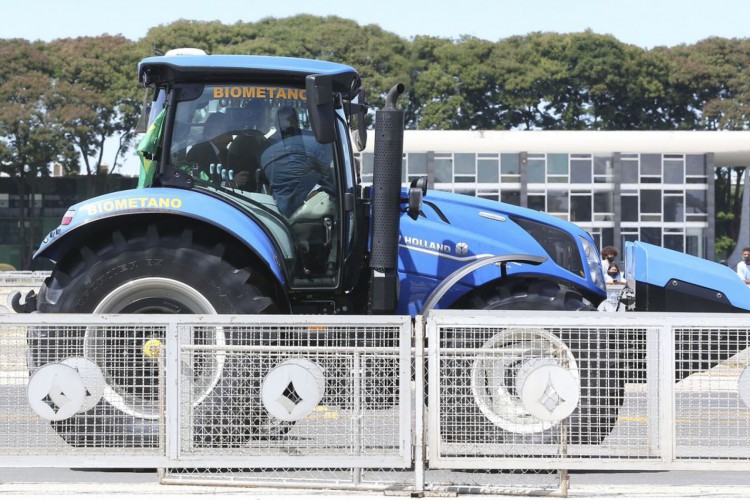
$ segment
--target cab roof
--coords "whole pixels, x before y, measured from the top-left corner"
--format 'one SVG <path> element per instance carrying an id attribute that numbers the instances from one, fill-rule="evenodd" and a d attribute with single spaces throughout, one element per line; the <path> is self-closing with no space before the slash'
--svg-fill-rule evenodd
<path id="1" fill-rule="evenodd" d="M 326 74 L 332 77 L 334 91 L 352 94 L 360 87 L 360 79 L 356 70 L 346 65 L 318 60 L 269 56 L 229 55 L 176 55 L 174 56 L 157 56 L 144 59 L 139 63 L 138 69 L 139 81 L 145 85 L 155 85 L 188 82 L 197 83 L 222 82 L 245 82 L 257 80 L 268 82 L 304 85 L 305 77 L 311 74 Z"/>

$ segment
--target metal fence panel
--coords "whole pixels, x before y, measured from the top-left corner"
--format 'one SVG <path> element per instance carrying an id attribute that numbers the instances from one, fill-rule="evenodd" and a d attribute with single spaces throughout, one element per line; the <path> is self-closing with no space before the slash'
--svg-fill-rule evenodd
<path id="1" fill-rule="evenodd" d="M 0 463 L 7 466 L 186 467 L 256 466 L 271 467 L 411 467 L 413 403 L 411 381 L 411 318 L 275 317 L 139 315 L 0 315 Z M 280 393 L 261 399 L 260 393 L 269 386 Z M 275 406 L 276 416 L 269 416 L 267 408 Z"/>
<path id="2" fill-rule="evenodd" d="M 164 425 L 162 416 L 163 380 L 163 350 L 149 359 L 139 354 L 143 343 L 150 339 L 164 338 L 165 326 L 129 320 L 121 321 L 91 317 L 78 318 L 67 315 L 5 315 L 0 320 L 0 452 L 3 465 L 78 466 L 123 467 L 130 463 L 142 466 L 163 464 L 163 447 Z"/>
<path id="3" fill-rule="evenodd" d="M 429 438 L 431 467 L 514 467 L 576 469 L 716 469 L 715 458 L 721 458 L 729 469 L 748 469 L 748 408 L 743 399 L 743 392 L 750 395 L 750 374 L 743 378 L 747 364 L 748 332 L 740 315 L 702 315 L 700 319 L 688 315 L 556 313 L 530 317 L 528 312 L 473 312 L 439 311 L 427 318 L 430 372 Z"/>
<path id="4" fill-rule="evenodd" d="M 690 328 L 680 327 L 674 328 L 675 344 L 675 376 L 677 381 L 674 394 L 675 448 L 675 458 L 682 461 L 719 460 L 750 461 L 750 447 L 746 438 L 750 433 L 750 373 L 747 369 L 749 352 L 737 348 L 749 345 L 750 328 L 716 327 L 707 326 Z"/>
<path id="5" fill-rule="evenodd" d="M 748 365 L 750 330 L 743 315 L 675 315 L 635 313 L 564 313 L 436 311 L 424 318 L 393 317 L 287 316 L 234 316 L 0 315 L 0 466 L 157 467 L 164 469 L 163 481 L 220 484 L 269 484 L 442 491 L 526 492 L 554 489 L 562 484 L 558 469 L 677 469 L 750 470 L 750 371 Z"/>
<path id="6" fill-rule="evenodd" d="M 296 467 L 404 467 L 411 466 L 412 441 L 411 356 L 411 319 L 402 317 L 388 325 L 383 320 L 352 323 L 314 317 L 268 317 L 241 325 L 180 325 L 180 439 L 179 460 L 196 462 L 209 455 L 213 466 L 228 465 Z M 210 330 L 213 337 L 219 329 L 223 338 L 223 345 L 200 342 Z"/>
<path id="7" fill-rule="evenodd" d="M 0 271 L 0 314 L 13 312 L 12 304 L 10 302 L 9 297 L 11 293 L 16 291 L 20 292 L 23 298 L 30 291 L 38 292 L 43 282 L 50 274 L 48 271 Z"/>

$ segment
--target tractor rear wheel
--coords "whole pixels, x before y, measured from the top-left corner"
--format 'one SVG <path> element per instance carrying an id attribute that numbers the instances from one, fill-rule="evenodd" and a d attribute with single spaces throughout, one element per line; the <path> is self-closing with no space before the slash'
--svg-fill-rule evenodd
<path id="1" fill-rule="evenodd" d="M 615 425 L 624 394 L 624 380 L 620 371 L 617 352 L 595 329 L 567 328 L 545 329 L 509 328 L 500 332 L 490 330 L 482 337 L 465 337 L 441 340 L 443 346 L 453 348 L 482 349 L 482 355 L 450 358 L 445 380 L 461 381 L 444 386 L 445 407 L 442 434 L 448 441 L 471 443 L 538 444 L 560 442 L 561 435 L 560 422 L 546 415 L 541 418 L 533 405 L 545 404 L 551 415 L 559 407 L 567 416 L 566 441 L 572 444 L 600 444 Z M 478 291 L 455 306 L 460 309 L 560 311 L 593 311 L 580 294 L 560 284 L 537 278 L 511 278 L 495 286 Z M 534 394 L 534 390 L 524 386 L 533 371 L 549 380 L 546 390 L 530 399 L 523 394 Z M 574 400 L 578 403 L 565 411 L 561 406 Z"/>
<path id="2" fill-rule="evenodd" d="M 279 312 L 269 279 L 251 266 L 238 264 L 240 251 L 230 244 L 216 241 L 215 236 L 199 226 L 193 229 L 166 223 L 153 222 L 146 225 L 130 224 L 93 240 L 62 258 L 40 291 L 38 310 L 43 313 L 65 313 L 254 314 Z M 157 348 L 165 341 L 163 332 L 146 325 L 119 330 L 95 327 L 36 329 L 28 333 L 30 369 L 34 371 L 46 364 L 73 358 L 85 358 L 96 363 L 103 375 L 105 386 L 102 399 L 94 407 L 63 420 L 51 422 L 53 427 L 68 443 L 78 446 L 149 447 L 159 446 L 158 422 L 160 362 Z M 257 362 L 221 351 L 195 356 L 191 385 L 196 441 L 209 446 L 232 446 L 251 438 L 261 429 L 273 428 L 280 435 L 289 428 L 275 422 L 265 413 L 259 400 L 259 385 L 263 375 Z M 195 329 L 191 343 L 208 346 L 245 344 L 248 340 L 242 328 L 211 327 Z"/>

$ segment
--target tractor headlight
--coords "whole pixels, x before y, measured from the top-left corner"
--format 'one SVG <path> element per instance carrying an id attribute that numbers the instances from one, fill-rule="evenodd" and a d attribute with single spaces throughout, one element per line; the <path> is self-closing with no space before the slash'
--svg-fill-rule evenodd
<path id="1" fill-rule="evenodd" d="M 604 290 L 605 288 L 603 272 L 599 255 L 595 247 L 589 240 L 581 236 L 580 238 L 582 242 L 588 267 L 591 278 L 598 287 Z"/>

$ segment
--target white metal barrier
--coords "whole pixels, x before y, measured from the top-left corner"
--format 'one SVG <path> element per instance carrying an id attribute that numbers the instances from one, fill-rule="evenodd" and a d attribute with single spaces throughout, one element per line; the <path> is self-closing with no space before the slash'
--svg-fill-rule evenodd
<path id="1" fill-rule="evenodd" d="M 750 375 L 746 346 L 750 345 L 750 326 L 745 315 L 720 314 L 668 315 L 654 313 L 593 315 L 584 313 L 476 312 L 442 311 L 427 318 L 427 335 L 429 346 L 429 458 L 431 467 L 513 467 L 575 469 L 654 469 L 750 470 Z"/>
<path id="2" fill-rule="evenodd" d="M 39 287 L 46 278 L 50 276 L 50 271 L 0 271 L 0 287 L 22 286 L 25 287 Z"/>
<path id="3" fill-rule="evenodd" d="M 4 464 L 40 466 L 168 467 L 173 466 L 216 467 L 361 466 L 411 467 L 411 317 L 366 318 L 323 317 L 213 317 L 160 315 L 137 316 L 4 315 L 0 324 L 0 381 L 3 394 L 0 403 L 0 450 Z"/>
<path id="4" fill-rule="evenodd" d="M 44 281 L 51 273 L 47 271 L 0 271 L 0 314 L 14 311 L 8 299 L 9 295 L 13 292 L 18 291 L 24 296 L 30 291 L 38 292 Z"/>
<path id="5" fill-rule="evenodd" d="M 549 491 L 564 485 L 557 469 L 750 470 L 750 374 L 746 347 L 750 344 L 750 328 L 745 315 L 669 315 L 650 313 L 607 313 L 435 311 L 425 318 L 342 316 L 142 316 L 0 315 L 0 466 L 149 467 L 164 469 L 163 481 L 183 483 L 309 485 L 392 489 L 502 492 Z M 511 470 L 532 470 L 534 474 L 507 474 Z"/>

